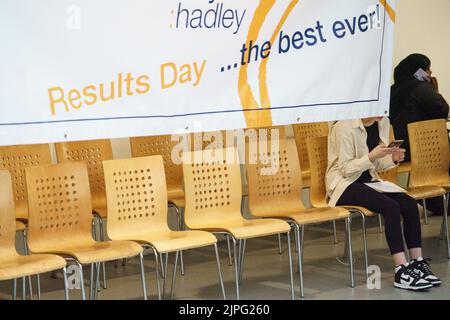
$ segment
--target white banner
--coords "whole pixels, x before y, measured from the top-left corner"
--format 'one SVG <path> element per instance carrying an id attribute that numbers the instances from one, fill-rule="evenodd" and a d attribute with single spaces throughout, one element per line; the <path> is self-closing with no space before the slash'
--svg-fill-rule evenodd
<path id="1" fill-rule="evenodd" d="M 376 0 L 129 0 L 0 0 L 0 145 L 65 141 L 165 134 L 183 131 L 206 131 L 344 119 L 388 114 L 389 106 L 395 13 L 395 1 Z"/>

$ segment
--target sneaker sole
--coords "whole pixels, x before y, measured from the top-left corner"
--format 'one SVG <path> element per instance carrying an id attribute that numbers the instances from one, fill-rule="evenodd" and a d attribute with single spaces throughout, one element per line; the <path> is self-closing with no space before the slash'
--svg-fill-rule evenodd
<path id="1" fill-rule="evenodd" d="M 428 286 L 416 287 L 412 287 L 408 285 L 404 285 L 396 283 L 394 283 L 394 287 L 401 289 L 415 291 L 421 291 L 432 288 L 433 286 L 432 284 L 426 285 Z"/>

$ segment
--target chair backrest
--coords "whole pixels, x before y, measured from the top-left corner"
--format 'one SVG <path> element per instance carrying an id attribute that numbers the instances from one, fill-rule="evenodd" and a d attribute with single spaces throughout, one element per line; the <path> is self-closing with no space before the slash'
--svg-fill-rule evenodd
<path id="1" fill-rule="evenodd" d="M 301 171 L 299 163 L 296 145 L 294 139 L 280 139 L 279 148 L 271 148 L 266 151 L 257 150 L 259 151 L 250 155 L 250 163 L 246 164 L 249 184 L 249 207 L 252 214 L 259 217 L 272 216 L 288 211 L 298 210 L 304 208 L 301 198 L 302 194 Z"/>
<path id="2" fill-rule="evenodd" d="M 81 162 L 59 164 L 26 168 L 26 181 L 28 193 L 29 213 L 29 225 L 28 244 L 32 252 L 46 252 L 50 248 L 64 246 L 68 247 L 94 243 L 92 236 L 92 209 L 88 173 L 86 164 Z"/>
<path id="3" fill-rule="evenodd" d="M 449 159 L 449 141 L 446 123 L 444 119 L 432 120 L 408 124 L 408 131 L 410 143 L 411 161 L 410 186 L 413 187 L 427 185 L 443 184 L 448 183 Z"/>
<path id="4" fill-rule="evenodd" d="M 28 213 L 27 192 L 25 180 L 25 173 L 24 169 L 28 167 L 42 165 L 52 164 L 50 148 L 48 144 L 37 144 L 35 145 L 24 145 L 0 147 L 0 170 L 7 170 L 11 173 L 14 198 L 15 202 L 15 208 L 16 218 L 21 219 L 28 219 Z"/>
<path id="5" fill-rule="evenodd" d="M 319 123 L 296 124 L 292 126 L 293 128 L 296 143 L 299 157 L 300 165 L 303 171 L 310 171 L 310 162 L 308 158 L 307 145 L 307 139 L 316 137 L 320 137 L 327 136 L 329 132 L 328 123 L 326 122 L 317 122 Z"/>
<path id="6" fill-rule="evenodd" d="M 131 149 L 132 157 L 146 157 L 150 156 L 161 155 L 163 159 L 166 183 L 167 183 L 167 189 L 169 192 L 173 190 L 182 190 L 183 176 L 182 165 L 179 163 L 174 163 L 172 156 L 172 152 L 177 146 L 181 146 L 178 155 L 181 163 L 181 151 L 182 147 L 179 140 L 172 141 L 172 135 L 162 135 L 160 136 L 138 137 L 130 138 Z"/>
<path id="7" fill-rule="evenodd" d="M 398 184 L 398 167 L 394 167 L 394 168 L 384 171 L 380 172 L 378 172 L 378 174 L 382 180 L 389 181 L 395 184 Z M 391 124 L 390 128 L 389 141 L 391 142 L 395 140 L 393 127 Z"/>
<path id="8" fill-rule="evenodd" d="M 130 159 L 103 161 L 104 168 L 108 205 L 108 219 L 107 230 L 108 236 L 112 239 L 133 239 L 133 235 L 157 231 L 166 231 L 170 230 L 167 224 L 167 193 L 163 160 L 162 156 L 158 156 L 141 157 Z"/>
<path id="9" fill-rule="evenodd" d="M 239 160 L 236 148 L 223 148 L 225 149 L 208 150 L 188 152 L 183 154 L 183 171 L 186 203 L 185 212 L 185 222 L 188 227 L 193 228 L 197 226 L 203 226 L 209 222 L 220 222 L 234 220 L 241 217 L 241 209 L 242 192 L 241 177 Z M 228 162 L 226 156 L 229 156 Z"/>
<path id="10" fill-rule="evenodd" d="M 86 163 L 88 171 L 93 209 L 98 208 L 106 208 L 106 201 L 105 186 L 102 162 L 104 160 L 109 160 L 113 159 L 111 141 L 106 139 L 101 140 L 83 141 L 58 143 L 56 145 L 56 152 L 59 163 L 70 162 L 77 162 L 81 161 Z"/>
<path id="11" fill-rule="evenodd" d="M 17 254 L 15 250 L 15 213 L 13 197 L 13 193 L 10 173 L 5 170 L 1 170 L 0 173 L 0 261 L 1 258 Z"/>
<path id="12" fill-rule="evenodd" d="M 317 208 L 324 207 L 328 207 L 327 200 L 327 195 L 325 182 L 325 178 L 328 162 L 328 137 L 324 136 L 325 137 L 316 137 L 307 139 L 307 150 L 311 165 L 310 168 L 311 185 L 310 192 L 310 201 L 312 206 Z"/>

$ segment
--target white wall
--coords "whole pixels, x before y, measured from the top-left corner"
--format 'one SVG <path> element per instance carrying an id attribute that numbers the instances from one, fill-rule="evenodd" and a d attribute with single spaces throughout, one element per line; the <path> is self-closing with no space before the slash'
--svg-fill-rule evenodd
<path id="1" fill-rule="evenodd" d="M 394 67 L 404 58 L 411 53 L 422 53 L 426 55 L 431 59 L 432 63 L 431 69 L 439 81 L 441 94 L 446 98 L 449 103 L 450 99 L 450 0 L 398 0 L 397 7 L 396 33 L 395 38 Z"/>

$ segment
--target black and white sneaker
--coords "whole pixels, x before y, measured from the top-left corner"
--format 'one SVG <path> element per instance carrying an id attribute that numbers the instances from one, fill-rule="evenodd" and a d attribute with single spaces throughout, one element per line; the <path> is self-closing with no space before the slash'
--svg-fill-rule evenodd
<path id="1" fill-rule="evenodd" d="M 420 258 L 412 260 L 409 265 L 415 273 L 419 275 L 421 278 L 426 280 L 432 284 L 433 286 L 437 286 L 441 285 L 442 281 L 431 272 L 429 263 L 432 259 L 425 259 L 420 257 Z"/>
<path id="2" fill-rule="evenodd" d="M 434 286 L 428 281 L 424 279 L 418 274 L 414 272 L 412 268 L 408 265 L 401 265 L 396 268 L 395 277 L 394 287 L 402 289 L 417 291 L 428 289 Z"/>

